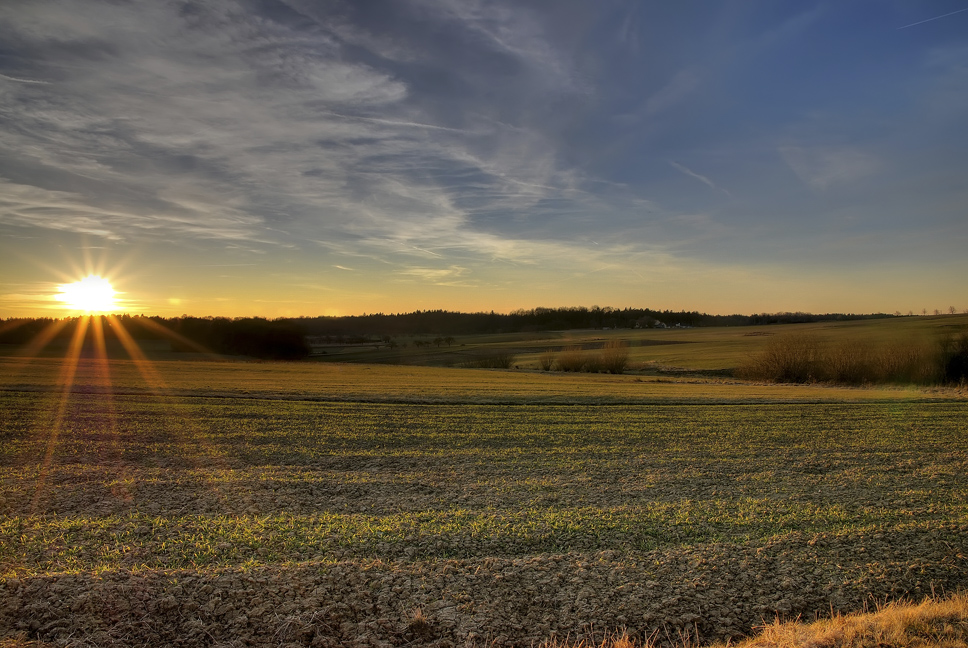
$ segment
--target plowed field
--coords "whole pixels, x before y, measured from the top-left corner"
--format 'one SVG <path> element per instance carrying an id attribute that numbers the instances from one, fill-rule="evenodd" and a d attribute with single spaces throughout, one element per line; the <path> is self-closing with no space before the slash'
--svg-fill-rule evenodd
<path id="1" fill-rule="evenodd" d="M 968 587 L 968 402 L 956 395 L 812 389 L 804 399 L 788 389 L 738 385 L 684 385 L 678 395 L 614 378 L 618 399 L 608 399 L 608 382 L 596 377 L 585 394 L 548 376 L 530 403 L 527 387 L 479 397 L 459 385 L 506 381 L 508 374 L 434 369 L 442 397 L 427 403 L 433 384 L 386 388 L 386 376 L 369 384 L 361 367 L 352 385 L 331 365 L 292 372 L 284 365 L 236 365 L 186 379 L 178 362 L 163 366 L 141 386 L 131 366 L 117 362 L 111 384 L 83 365 L 72 389 L 58 388 L 55 369 L 8 372 L 0 403 L 0 638 L 20 635 L 57 645 L 388 645 L 531 645 L 554 637 L 593 638 L 623 628 L 634 638 L 711 640 L 743 636 L 765 620 L 860 609 L 870 602 Z M 226 389 L 226 371 L 239 372 L 239 386 L 259 375 L 261 390 Z M 314 370 L 312 386 L 293 377 Z M 274 366 L 286 380 L 265 379 Z"/>

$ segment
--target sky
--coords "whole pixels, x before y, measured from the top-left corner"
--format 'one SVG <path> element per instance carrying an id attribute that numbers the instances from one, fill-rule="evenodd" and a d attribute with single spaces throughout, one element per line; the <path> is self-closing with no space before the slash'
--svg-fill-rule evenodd
<path id="1" fill-rule="evenodd" d="M 330 0 L 188 1 L 10 0 L 0 3 L 0 317 L 68 315 L 57 288 L 92 273 L 107 277 L 118 292 L 117 311 L 168 316 L 318 316 L 436 309 L 507 312 L 520 308 L 600 305 L 729 313 L 781 312 L 919 312 L 968 306 L 968 0 L 704 0 L 650 1 Z"/>

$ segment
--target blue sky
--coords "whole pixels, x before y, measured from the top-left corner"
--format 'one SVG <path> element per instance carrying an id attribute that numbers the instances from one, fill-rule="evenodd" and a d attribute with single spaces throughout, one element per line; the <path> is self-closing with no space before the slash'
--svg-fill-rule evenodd
<path id="1" fill-rule="evenodd" d="M 56 286 L 95 271 L 110 277 L 128 310 L 169 315 L 316 315 L 440 308 L 469 311 L 590 304 L 734 312 L 798 310 L 864 312 L 968 307 L 968 1 L 491 2 L 482 0 L 114 2 L 3 2 L 0 15 L 0 316 L 53 314 Z"/>

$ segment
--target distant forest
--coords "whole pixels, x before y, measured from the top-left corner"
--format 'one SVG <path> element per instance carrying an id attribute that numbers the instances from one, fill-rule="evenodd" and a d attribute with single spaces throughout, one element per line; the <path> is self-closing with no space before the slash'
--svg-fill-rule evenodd
<path id="1" fill-rule="evenodd" d="M 636 308 L 594 307 L 535 308 L 503 314 L 492 312 L 464 313 L 441 310 L 423 311 L 401 314 L 367 314 L 356 316 L 303 318 L 279 320 L 294 323 L 309 335 L 349 336 L 358 335 L 376 336 L 387 335 L 456 335 L 590 329 L 613 329 L 738 326 L 882 318 L 891 316 L 884 314 L 871 315 L 788 313 L 745 315 L 711 315 L 694 311 L 664 311 Z"/>
<path id="2" fill-rule="evenodd" d="M 310 354 L 307 336 L 326 338 L 334 342 L 351 344 L 403 336 L 428 335 L 444 336 L 564 330 L 740 326 L 886 318 L 888 314 L 831 314 L 785 313 L 745 315 L 711 315 L 694 311 L 663 311 L 629 308 L 621 309 L 597 307 L 538 308 L 508 313 L 464 313 L 438 310 L 396 314 L 367 314 L 355 316 L 282 318 L 270 320 L 264 318 L 180 317 L 171 318 L 122 315 L 117 317 L 127 334 L 137 340 L 169 340 L 176 351 L 196 351 L 203 348 L 215 353 L 278 359 L 296 359 Z M 0 344 L 25 345 L 47 332 L 54 340 L 69 341 L 82 318 L 54 319 L 50 318 L 0 319 Z M 117 340 L 119 335 L 106 318 L 102 318 L 105 339 Z M 92 326 L 88 338 L 94 335 Z"/>

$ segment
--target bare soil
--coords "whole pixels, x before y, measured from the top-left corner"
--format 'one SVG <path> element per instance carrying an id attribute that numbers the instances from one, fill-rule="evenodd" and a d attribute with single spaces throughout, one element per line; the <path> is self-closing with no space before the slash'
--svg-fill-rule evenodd
<path id="1" fill-rule="evenodd" d="M 0 640 L 18 637 L 58 646 L 529 646 L 556 638 L 598 640 L 621 629 L 637 640 L 713 642 L 739 639 L 774 619 L 811 619 L 898 599 L 968 589 L 968 402 L 933 402 L 586 405 L 291 401 L 225 396 L 92 393 L 61 394 L 37 388 L 0 392 Z"/>

